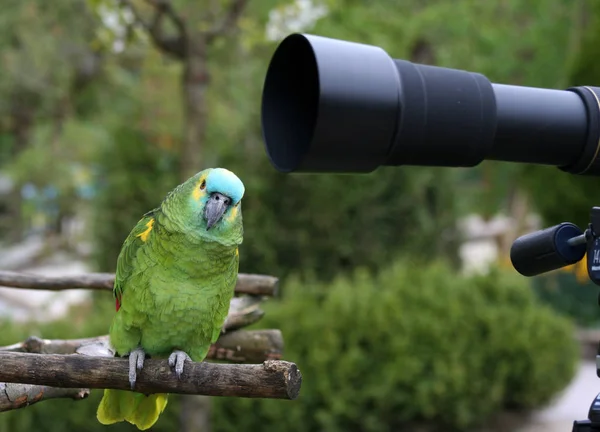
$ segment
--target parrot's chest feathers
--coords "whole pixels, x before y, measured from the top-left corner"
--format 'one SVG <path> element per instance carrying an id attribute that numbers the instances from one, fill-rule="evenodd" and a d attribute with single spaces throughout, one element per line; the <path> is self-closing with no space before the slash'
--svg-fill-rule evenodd
<path id="1" fill-rule="evenodd" d="M 206 349 L 213 343 L 220 332 L 228 311 L 235 284 L 231 284 L 222 277 L 215 277 L 210 280 L 178 282 L 169 289 L 158 283 L 152 284 L 150 289 L 154 305 L 152 313 L 147 315 L 148 323 L 142 331 L 142 342 L 153 347 L 158 351 L 177 349 L 182 349 L 192 355 L 199 349 Z"/>
<path id="2" fill-rule="evenodd" d="M 162 230 L 157 230 L 154 237 L 138 250 L 135 259 L 137 268 L 124 283 L 121 306 L 111 331 L 111 343 L 115 344 L 118 352 L 127 352 L 139 344 L 149 355 L 168 356 L 175 348 L 185 351 L 196 361 L 201 361 L 211 345 L 218 337 L 227 315 L 237 279 L 238 269 L 237 245 L 226 246 L 210 241 L 202 242 Z M 126 334 L 139 335 L 139 342 L 125 339 Z"/>
<path id="3" fill-rule="evenodd" d="M 201 250 L 189 247 L 185 253 L 174 254 L 169 258 L 158 260 L 149 270 L 148 279 L 147 302 L 142 302 L 150 307 L 147 313 L 148 325 L 142 330 L 146 338 L 152 338 L 152 345 L 159 346 L 168 345 L 182 348 L 191 347 L 208 346 L 219 332 L 227 315 L 237 279 L 237 258 L 234 250 L 225 250 L 221 247 L 205 247 Z"/>
<path id="4" fill-rule="evenodd" d="M 187 280 L 173 279 L 171 282 L 158 280 L 150 282 L 149 291 L 156 308 L 163 314 L 168 314 L 172 312 L 198 313 L 220 307 L 225 297 L 233 294 L 233 290 L 223 276 L 218 276 L 213 277 L 191 278 Z"/>
<path id="5" fill-rule="evenodd" d="M 150 280 L 149 290 L 157 308 L 165 312 L 172 311 L 184 311 L 188 313 L 199 312 L 221 307 L 226 298 L 229 303 L 229 297 L 233 294 L 233 290 L 231 274 L 232 260 L 210 260 L 210 266 L 200 260 L 187 260 L 181 259 L 174 262 L 169 267 L 158 264 L 157 269 L 158 275 Z M 234 277 L 234 284 L 237 277 Z"/>

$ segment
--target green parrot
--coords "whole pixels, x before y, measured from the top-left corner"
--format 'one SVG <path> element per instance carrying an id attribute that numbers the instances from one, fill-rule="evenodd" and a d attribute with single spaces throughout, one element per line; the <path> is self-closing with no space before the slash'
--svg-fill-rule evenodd
<path id="1" fill-rule="evenodd" d="M 116 351 L 116 355 L 129 357 L 129 379 L 132 390 L 135 386 L 137 371 L 142 370 L 146 355 L 156 358 L 167 358 L 170 366 L 180 379 L 186 360 L 200 362 L 204 360 L 211 346 L 218 338 L 227 315 L 237 279 L 239 262 L 238 246 L 243 242 L 241 202 L 245 189 L 240 179 L 230 171 L 220 167 L 201 171 L 168 193 L 159 207 L 145 214 L 126 239 L 119 255 L 113 292 L 116 300 L 116 313 L 109 331 L 110 346 Z M 157 420 L 167 404 L 167 394 L 145 395 L 129 391 L 106 389 L 97 411 L 97 420 L 104 425 L 127 420 L 141 430 L 149 429 Z"/>

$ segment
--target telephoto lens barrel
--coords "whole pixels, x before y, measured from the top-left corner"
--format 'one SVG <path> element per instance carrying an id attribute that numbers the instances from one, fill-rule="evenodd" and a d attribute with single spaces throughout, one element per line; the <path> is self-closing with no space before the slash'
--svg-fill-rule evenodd
<path id="1" fill-rule="evenodd" d="M 492 160 L 551 165 L 573 174 L 600 175 L 599 147 L 600 127 L 600 88 L 583 86 L 562 90 L 495 84 L 479 73 L 413 63 L 392 58 L 380 47 L 297 33 L 288 36 L 277 47 L 270 62 L 264 83 L 261 112 L 263 132 L 267 153 L 274 167 L 281 172 L 354 172 L 370 172 L 381 166 L 417 165 L 422 166 L 471 167 L 485 160 Z"/>

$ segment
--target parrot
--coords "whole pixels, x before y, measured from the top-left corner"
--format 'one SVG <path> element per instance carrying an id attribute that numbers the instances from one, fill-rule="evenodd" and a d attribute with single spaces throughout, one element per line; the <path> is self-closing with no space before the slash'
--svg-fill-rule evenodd
<path id="1" fill-rule="evenodd" d="M 105 425 L 126 421 L 143 431 L 149 428 L 157 421 L 167 404 L 168 394 L 145 395 L 134 391 L 137 375 L 143 368 L 145 357 L 166 358 L 170 367 L 180 380 L 186 361 L 200 362 L 204 360 L 211 345 L 218 339 L 226 318 L 237 280 L 239 263 L 239 247 L 243 239 L 241 203 L 245 190 L 243 183 L 234 173 L 224 168 L 209 168 L 199 172 L 169 192 L 158 207 L 144 214 L 125 240 L 117 259 L 113 293 L 117 309 L 109 329 L 109 343 L 116 356 L 129 358 L 129 381 L 132 391 L 105 389 L 97 411 L 97 420 Z"/>

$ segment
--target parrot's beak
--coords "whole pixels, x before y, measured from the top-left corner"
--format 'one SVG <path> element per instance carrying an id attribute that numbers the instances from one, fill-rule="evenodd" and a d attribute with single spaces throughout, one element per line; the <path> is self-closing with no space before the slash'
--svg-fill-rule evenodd
<path id="1" fill-rule="evenodd" d="M 206 225 L 208 230 L 216 224 L 220 220 L 227 209 L 231 202 L 230 198 L 222 194 L 215 192 L 210 197 L 205 206 L 204 216 L 207 222 Z"/>

